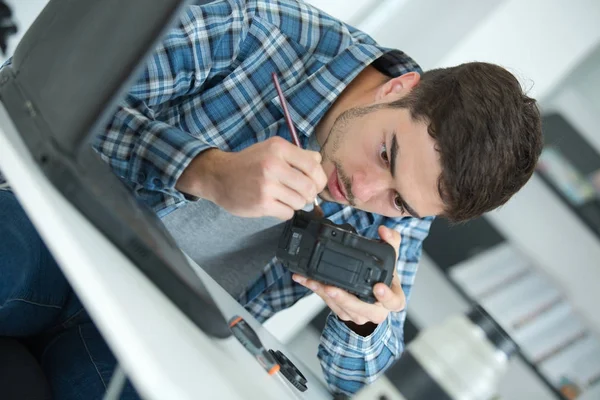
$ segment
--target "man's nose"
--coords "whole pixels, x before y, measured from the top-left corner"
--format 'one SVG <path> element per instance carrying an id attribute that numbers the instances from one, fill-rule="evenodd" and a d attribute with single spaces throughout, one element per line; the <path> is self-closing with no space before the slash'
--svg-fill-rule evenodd
<path id="1" fill-rule="evenodd" d="M 368 173 L 362 172 L 356 172 L 352 178 L 352 194 L 359 203 L 366 203 L 375 197 L 387 190 L 389 185 L 385 177 L 375 172 Z"/>

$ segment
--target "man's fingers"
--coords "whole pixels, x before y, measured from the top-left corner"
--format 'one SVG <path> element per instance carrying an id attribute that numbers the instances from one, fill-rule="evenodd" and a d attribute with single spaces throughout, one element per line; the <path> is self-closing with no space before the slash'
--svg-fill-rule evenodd
<path id="1" fill-rule="evenodd" d="M 388 291 L 381 297 L 387 302 L 388 308 L 381 302 L 370 304 L 358 299 L 356 296 L 336 287 L 326 285 L 301 276 L 297 274 L 293 274 L 292 279 L 296 282 L 306 287 L 319 295 L 333 312 L 341 319 L 345 321 L 352 321 L 360 325 L 370 321 L 376 324 L 382 323 L 387 317 L 389 311 L 401 311 L 404 307 L 404 296 L 401 290 L 398 295 L 384 284 L 380 284 Z"/>
<path id="2" fill-rule="evenodd" d="M 289 206 L 280 202 L 275 200 L 270 203 L 268 212 L 264 215 L 269 215 L 284 221 L 291 219 L 294 215 L 294 210 Z"/>
<path id="3" fill-rule="evenodd" d="M 309 201 L 302 195 L 298 192 L 288 187 L 281 184 L 273 184 L 269 191 L 269 195 L 273 196 L 274 199 L 286 205 L 294 210 L 298 210 L 304 208 Z"/>
<path id="4" fill-rule="evenodd" d="M 297 274 L 293 274 L 292 279 L 296 282 L 312 290 L 323 299 L 326 304 L 338 317 L 340 319 L 344 321 L 349 321 L 354 320 L 335 302 L 334 297 L 328 296 L 328 290 L 325 289 L 331 289 L 331 288 L 308 279 L 302 276 Z"/>
<path id="5" fill-rule="evenodd" d="M 278 177 L 280 183 L 286 187 L 298 193 L 303 199 L 305 204 L 313 201 L 316 196 L 320 192 L 312 178 L 306 175 L 299 170 L 288 166 L 289 167 L 283 169 Z"/>
<path id="6" fill-rule="evenodd" d="M 367 303 L 357 298 L 356 296 L 338 288 L 332 287 L 327 287 L 323 290 L 329 298 L 334 300 L 339 307 L 352 318 L 352 321 L 360 325 L 370 321 L 377 324 L 381 323 L 386 318 L 389 311 L 385 309 L 380 303 L 372 304 Z"/>
<path id="7" fill-rule="evenodd" d="M 306 286 L 305 284 L 307 280 L 307 278 L 301 275 L 297 274 L 293 273 L 295 274 L 292 274 L 292 280 L 301 285 Z"/>
<path id="8" fill-rule="evenodd" d="M 406 302 L 405 296 L 400 286 L 392 284 L 392 289 L 383 283 L 379 283 L 374 286 L 374 293 L 377 300 L 381 303 L 384 308 L 390 311 L 397 312 L 401 311 L 405 308 Z"/>
<path id="9" fill-rule="evenodd" d="M 382 240 L 391 245 L 395 249 L 396 253 L 396 260 L 399 254 L 399 249 L 401 242 L 401 237 L 400 233 L 396 231 L 385 226 L 381 225 L 378 229 L 378 232 Z"/>
<path id="10" fill-rule="evenodd" d="M 324 301 L 333 313 L 337 315 L 340 320 L 345 321 L 353 321 L 352 317 L 348 314 L 333 301 L 332 300 L 328 298 L 323 296 L 322 294 L 318 294 Z"/>
<path id="11" fill-rule="evenodd" d="M 328 303 L 328 306 L 334 314 L 336 314 L 339 319 L 343 321 L 352 321 L 354 322 L 350 316 L 342 310 L 337 307 L 335 309 L 330 305 Z"/>
<path id="12" fill-rule="evenodd" d="M 316 186 L 317 192 L 319 192 L 323 190 L 327 183 L 327 177 L 321 165 L 321 155 L 317 152 L 301 149 L 297 148 L 287 148 L 283 158 L 292 166 L 300 171 L 314 182 Z"/>

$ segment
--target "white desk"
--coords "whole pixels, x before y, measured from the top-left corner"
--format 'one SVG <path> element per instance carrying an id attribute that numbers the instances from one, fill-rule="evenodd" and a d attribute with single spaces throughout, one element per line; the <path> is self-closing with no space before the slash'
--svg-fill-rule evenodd
<path id="1" fill-rule="evenodd" d="M 131 380 L 142 396 L 147 400 L 246 399 L 332 399 L 322 383 L 205 273 L 194 264 L 196 270 L 213 296 L 227 319 L 236 314 L 242 316 L 257 332 L 266 347 L 281 351 L 300 368 L 308 381 L 308 390 L 302 393 L 291 386 L 280 373 L 270 377 L 234 337 L 224 340 L 216 340 L 207 336 L 188 320 L 143 274 L 64 199 L 46 179 L 29 154 L 2 106 L 0 104 L 0 167 L 12 186 L 23 206 Z"/>

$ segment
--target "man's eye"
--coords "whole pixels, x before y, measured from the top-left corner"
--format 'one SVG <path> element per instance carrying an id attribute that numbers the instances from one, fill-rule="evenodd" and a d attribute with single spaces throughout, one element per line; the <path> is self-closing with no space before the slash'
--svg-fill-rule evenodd
<path id="1" fill-rule="evenodd" d="M 380 158 L 387 164 L 385 165 L 389 164 L 387 149 L 385 144 L 381 144 L 380 151 Z"/>
<path id="2" fill-rule="evenodd" d="M 403 203 L 403 202 L 399 194 L 396 194 L 394 197 L 394 207 L 399 211 L 402 213 L 405 213 L 405 209 Z"/>

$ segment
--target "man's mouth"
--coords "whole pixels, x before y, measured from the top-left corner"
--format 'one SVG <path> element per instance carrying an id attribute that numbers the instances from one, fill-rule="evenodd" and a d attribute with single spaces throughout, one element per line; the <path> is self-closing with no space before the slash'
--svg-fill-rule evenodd
<path id="1" fill-rule="evenodd" d="M 339 178 L 338 170 L 336 167 L 330 176 L 327 186 L 329 191 L 335 200 L 341 203 L 346 203 L 348 202 L 346 194 L 345 189 Z"/>
<path id="2" fill-rule="evenodd" d="M 336 172 L 338 180 L 338 185 L 345 199 L 348 201 L 348 198 L 346 188 L 343 182 L 340 178 L 339 174 L 339 170 L 336 169 Z"/>

